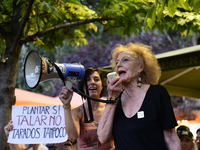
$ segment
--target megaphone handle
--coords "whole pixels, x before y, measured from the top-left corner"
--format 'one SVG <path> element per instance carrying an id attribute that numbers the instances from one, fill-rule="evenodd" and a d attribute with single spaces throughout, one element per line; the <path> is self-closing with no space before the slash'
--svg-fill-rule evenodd
<path id="1" fill-rule="evenodd" d="M 76 82 L 77 79 L 75 78 L 66 78 L 65 85 L 67 87 L 70 89 L 72 89 L 72 87 Z"/>
<path id="2" fill-rule="evenodd" d="M 65 81 L 66 87 L 69 87 L 67 88 L 71 89 L 73 85 L 72 84 L 70 81 Z"/>

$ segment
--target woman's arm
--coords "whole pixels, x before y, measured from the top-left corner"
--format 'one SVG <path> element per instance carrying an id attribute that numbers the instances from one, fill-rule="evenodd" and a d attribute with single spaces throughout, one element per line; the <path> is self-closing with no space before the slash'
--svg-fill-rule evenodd
<path id="1" fill-rule="evenodd" d="M 72 142 L 76 142 L 76 141 L 78 138 L 80 131 L 80 113 L 81 113 L 79 109 L 80 108 L 77 108 L 71 111 L 71 100 L 73 95 L 73 91 L 64 86 L 61 91 L 59 95 L 59 97 L 61 101 L 63 104 L 65 120 L 66 131 L 67 131 L 69 138 Z"/>
<path id="2" fill-rule="evenodd" d="M 113 125 L 114 115 L 116 107 L 116 105 L 114 104 L 106 104 L 106 106 L 103 114 L 99 123 L 97 133 L 99 140 L 101 143 L 105 143 L 109 141 L 112 137 L 112 133 Z"/>
<path id="3" fill-rule="evenodd" d="M 99 123 L 97 133 L 99 140 L 101 143 L 105 143 L 109 141 L 112 137 L 113 123 L 114 117 L 116 106 L 115 104 L 106 104 L 106 106 L 103 114 Z M 118 77 L 109 82 L 107 79 L 107 88 L 108 94 L 110 98 L 116 98 L 120 96 L 122 89 L 122 82 L 119 77 Z"/>
<path id="4" fill-rule="evenodd" d="M 80 113 L 81 113 L 79 109 L 81 108 L 75 108 L 75 109 L 71 111 L 72 110 L 68 110 L 64 109 L 65 122 L 66 130 L 68 134 L 70 141 L 75 142 L 76 142 L 77 138 L 78 139 L 80 132 Z"/>
<path id="5" fill-rule="evenodd" d="M 180 141 L 180 139 L 178 137 L 176 132 L 174 128 L 172 128 L 174 129 L 164 130 L 164 136 L 166 144 L 169 150 L 181 150 Z"/>

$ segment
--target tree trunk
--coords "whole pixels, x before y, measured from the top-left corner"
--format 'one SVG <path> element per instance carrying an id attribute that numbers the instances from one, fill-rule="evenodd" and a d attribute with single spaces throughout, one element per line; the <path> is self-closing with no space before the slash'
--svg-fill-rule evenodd
<path id="1" fill-rule="evenodd" d="M 9 58 L 4 62 L 0 61 L 0 90 L 2 94 L 0 96 L 0 140 L 1 150 L 8 150 L 9 148 L 7 142 L 7 137 L 5 136 L 4 129 L 5 125 L 10 121 L 11 117 L 12 104 L 13 105 L 14 105 L 16 100 L 15 95 L 16 78 L 18 69 L 18 64 L 20 56 L 21 47 L 22 47 L 19 43 L 18 46 L 12 49 L 12 46 L 8 46 L 6 47 L 11 47 L 7 49 L 5 55 L 2 57 L 7 58 Z M 8 45 L 13 45 L 10 43 L 8 43 Z M 12 42 L 10 39 L 9 42 Z"/>

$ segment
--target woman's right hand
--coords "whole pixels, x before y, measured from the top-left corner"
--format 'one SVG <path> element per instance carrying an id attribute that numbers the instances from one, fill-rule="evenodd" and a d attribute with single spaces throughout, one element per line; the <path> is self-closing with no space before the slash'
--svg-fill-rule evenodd
<path id="1" fill-rule="evenodd" d="M 12 131 L 14 127 L 11 119 L 8 124 L 4 127 L 4 129 L 6 136 L 8 136 L 10 132 L 11 131 Z"/>
<path id="2" fill-rule="evenodd" d="M 63 86 L 61 91 L 59 95 L 59 98 L 63 104 L 63 106 L 69 107 L 70 105 L 71 100 L 73 95 L 73 90 L 70 89 L 65 86 Z"/>
<path id="3" fill-rule="evenodd" d="M 122 83 L 122 82 L 120 78 L 118 77 L 109 82 L 107 79 L 107 84 L 108 96 L 113 98 L 117 98 L 120 94 L 121 90 L 122 92 L 122 86 L 123 88 Z"/>

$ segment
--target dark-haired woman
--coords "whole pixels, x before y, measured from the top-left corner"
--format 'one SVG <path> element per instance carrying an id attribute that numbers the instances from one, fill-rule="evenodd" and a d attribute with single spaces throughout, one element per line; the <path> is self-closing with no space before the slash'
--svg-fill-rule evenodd
<path id="1" fill-rule="evenodd" d="M 73 92 L 72 90 L 67 88 L 68 87 L 63 87 L 59 95 L 59 97 L 63 104 L 65 115 L 66 124 L 66 128 L 69 138 L 72 143 L 76 143 L 77 141 L 78 146 L 78 150 L 92 150 L 96 149 L 101 150 L 108 150 L 113 149 L 114 144 L 113 140 L 109 140 L 109 141 L 103 144 L 100 143 L 98 139 L 97 132 L 97 128 L 101 117 L 104 111 L 105 107 L 105 103 L 95 101 L 91 100 L 92 111 L 94 119 L 94 121 L 90 123 L 84 123 L 84 107 L 88 115 L 88 106 L 87 101 L 83 104 L 75 109 L 71 110 L 71 106 L 70 103 L 72 98 Z M 86 87 L 88 88 L 89 96 L 95 98 L 100 99 L 103 95 L 104 88 L 103 87 L 103 78 L 102 74 L 98 69 L 92 68 L 88 68 L 85 72 L 85 76 L 83 80 L 79 82 L 79 90 L 84 93 L 86 93 Z M 87 82 L 87 87 L 86 85 Z"/>

